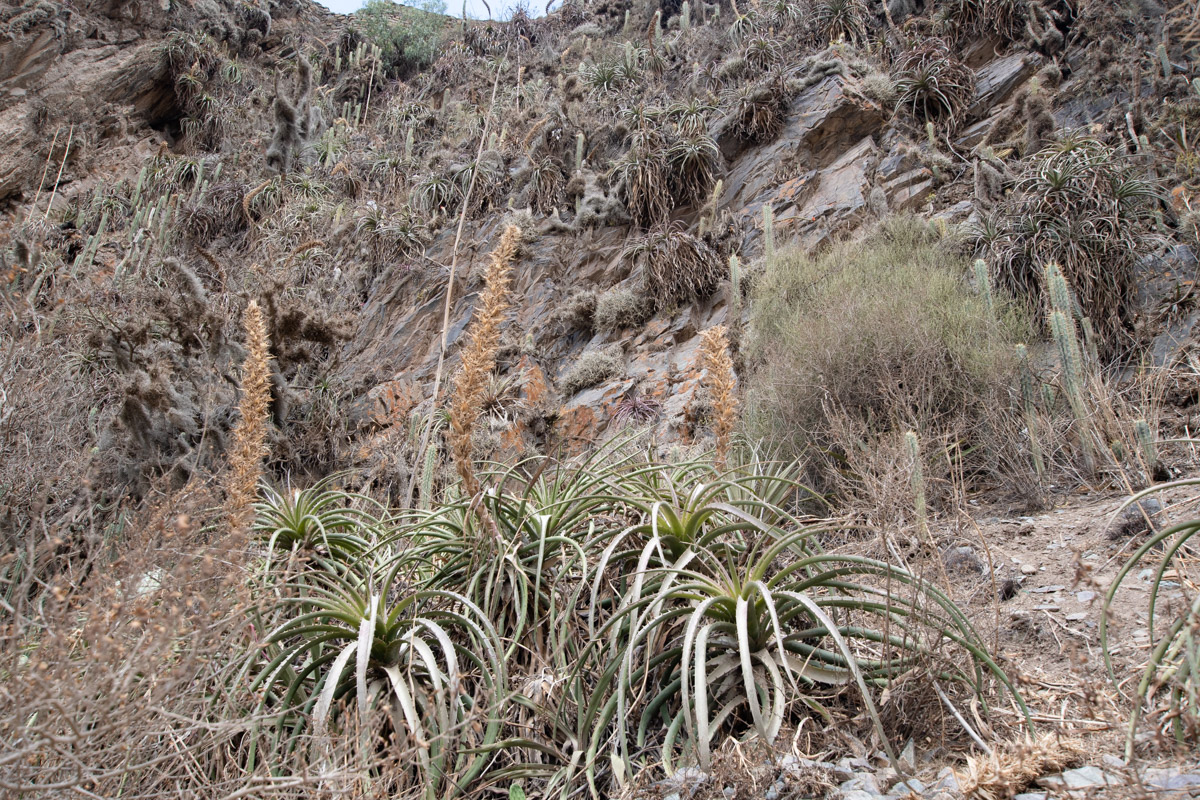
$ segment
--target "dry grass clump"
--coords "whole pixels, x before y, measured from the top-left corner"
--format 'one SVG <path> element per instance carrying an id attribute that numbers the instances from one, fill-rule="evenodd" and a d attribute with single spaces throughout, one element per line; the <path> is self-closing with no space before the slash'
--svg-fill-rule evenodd
<path id="1" fill-rule="evenodd" d="M 712 296 L 727 273 L 727 265 L 718 252 L 701 239 L 689 234 L 678 224 L 657 225 L 642 236 L 632 240 L 623 255 L 638 264 L 642 269 L 646 295 L 656 310 Z"/>
<path id="2" fill-rule="evenodd" d="M 466 492 L 472 496 L 479 491 L 479 483 L 475 475 L 472 456 L 472 434 L 475 421 L 482 407 L 488 379 L 495 366 L 495 360 L 500 341 L 500 327 L 509 304 L 508 295 L 512 265 L 521 241 L 521 229 L 510 225 L 503 232 L 500 243 L 492 253 L 486 276 L 486 285 L 479 304 L 477 316 L 471 330 L 471 337 L 463 352 L 461 367 L 455 378 L 450 416 L 451 426 L 450 441 L 455 464 Z"/>
<path id="3" fill-rule="evenodd" d="M 381 762 L 392 759 L 396 749 L 380 759 L 377 743 L 350 734 L 313 760 L 304 749 L 289 752 L 286 742 L 273 735 L 272 722 L 254 711 L 257 701 L 237 678 L 245 655 L 263 633 L 243 549 L 213 548 L 202 540 L 218 519 L 208 510 L 219 502 L 214 486 L 197 482 L 169 495 L 155 508 L 133 517 L 121 540 L 92 563 L 91 578 L 54 582 L 35 602 L 6 618 L 0 633 L 0 745 L 0 795 L 33 798 L 90 797 L 332 797 L 359 796 L 358 778 L 370 769 L 386 784 L 388 772 Z"/>
<path id="4" fill-rule="evenodd" d="M 621 374 L 624 368 L 620 345 L 615 345 L 607 349 L 590 351 L 581 355 L 578 360 L 565 371 L 559 381 L 560 388 L 564 396 L 571 396 L 584 389 L 595 386 Z"/>
<path id="5" fill-rule="evenodd" d="M 969 758 L 965 772 L 956 774 L 962 791 L 966 797 L 981 800 L 1009 800 L 1032 785 L 1037 778 L 1078 765 L 1086 751 L 1080 741 L 1051 733 L 1038 738 L 995 748 L 989 755 Z"/>
<path id="6" fill-rule="evenodd" d="M 566 332 L 583 331 L 589 331 L 593 329 L 598 300 L 598 294 L 594 289 L 586 288 L 575 292 L 560 306 L 552 312 L 552 317 Z"/>
<path id="7" fill-rule="evenodd" d="M 731 437 L 737 420 L 738 401 L 736 395 L 736 380 L 730 355 L 726 326 L 717 326 L 701 333 L 700 365 L 704 371 L 703 382 L 709 393 L 713 408 L 713 424 L 716 441 L 715 461 L 719 469 L 724 467 L 727 461 Z"/>
<path id="8" fill-rule="evenodd" d="M 896 73 L 897 107 L 905 109 L 919 121 L 945 121 L 953 128 L 963 120 L 969 104 L 974 95 L 975 83 L 974 71 L 959 59 L 944 41 L 931 37 L 903 56 L 898 63 Z"/>
<path id="9" fill-rule="evenodd" d="M 645 295 L 626 287 L 612 289 L 596 298 L 593 319 L 595 329 L 600 332 L 611 332 L 644 324 L 653 314 L 653 305 Z"/>
<path id="10" fill-rule="evenodd" d="M 1044 264 L 1057 261 L 1079 305 L 1079 312 L 1088 317 L 1107 352 L 1129 337 L 1133 324 L 1136 262 L 1151 244 L 1147 227 L 1154 212 L 1155 188 L 1111 147 L 1091 138 L 1075 136 L 1053 144 L 1034 156 L 1017 179 L 1015 188 L 991 226 L 980 236 L 980 247 L 989 255 L 1000 282 L 1018 296 L 1029 298 L 1034 305 L 1045 306 Z"/>
<path id="11" fill-rule="evenodd" d="M 230 463 L 226 486 L 226 514 L 232 533 L 245 533 L 253 520 L 253 505 L 262 473 L 261 462 L 267 451 L 266 440 L 270 399 L 270 356 L 267 329 L 262 311 L 256 301 L 251 301 L 246 308 L 243 321 L 246 337 L 247 356 L 244 365 L 241 383 L 242 397 L 239 405 L 240 417 L 233 432 L 234 444 L 229 459 Z"/>
<path id="12" fill-rule="evenodd" d="M 797 249 L 779 251 L 756 286 L 750 350 L 755 367 L 751 386 L 753 411 L 763 427 L 784 441 L 827 447 L 838 443 L 834 422 L 843 417 L 858 423 L 866 436 L 907 430 L 975 437 L 1001 398 L 1006 400 L 1015 370 L 1013 347 L 1028 331 L 1021 318 L 997 298 L 992 303 L 969 288 L 964 279 L 967 266 L 923 221 L 898 217 L 861 240 L 845 242 L 814 258 Z"/>

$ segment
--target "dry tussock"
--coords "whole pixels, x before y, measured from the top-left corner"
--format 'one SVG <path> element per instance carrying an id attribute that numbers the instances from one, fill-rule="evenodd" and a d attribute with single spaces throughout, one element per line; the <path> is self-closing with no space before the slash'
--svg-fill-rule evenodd
<path id="1" fill-rule="evenodd" d="M 997 747 L 987 756 L 969 758 L 965 772 L 956 774 L 965 797 L 981 800 L 1008 800 L 1029 787 L 1037 778 L 1077 765 L 1086 752 L 1081 741 L 1052 733 L 1039 738 Z"/>
<path id="2" fill-rule="evenodd" d="M 224 798 L 325 798 L 385 796 L 412 755 L 407 743 L 386 742 L 351 731 L 319 753 L 304 746 L 292 749 L 275 735 L 275 714 L 268 718 L 257 710 L 258 698 L 245 691 L 242 666 L 267 632 L 258 601 L 262 577 L 254 571 L 246 549 L 212 534 L 222 528 L 218 485 L 195 480 L 131 520 L 122 541 L 105 550 L 86 576 L 60 577 L 0 624 L 0 769 L 0 795 L 33 798 L 87 797 Z M 381 730 L 377 720 L 363 724 L 363 730 Z"/>

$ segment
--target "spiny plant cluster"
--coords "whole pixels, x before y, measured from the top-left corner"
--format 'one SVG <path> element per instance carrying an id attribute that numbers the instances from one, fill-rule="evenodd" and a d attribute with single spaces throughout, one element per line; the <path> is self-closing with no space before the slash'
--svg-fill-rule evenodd
<path id="1" fill-rule="evenodd" d="M 818 542 L 826 526 L 802 522 L 790 509 L 803 494 L 793 464 L 739 460 L 723 471 L 704 461 L 667 465 L 646 461 L 637 451 L 619 445 L 576 463 L 483 471 L 482 494 L 472 497 L 453 487 L 428 511 L 387 513 L 330 486 L 291 495 L 270 494 L 259 506 L 261 537 L 290 568 L 263 572 L 262 639 L 247 650 L 239 678 L 282 736 L 302 747 L 349 735 L 382 708 L 384 741 L 417 743 L 404 784 L 431 797 L 497 783 L 532 781 L 546 792 L 587 788 L 604 797 L 647 767 L 709 766 L 713 749 L 725 735 L 751 733 L 770 743 L 800 716 L 834 717 L 844 702 L 864 708 L 878 729 L 877 692 L 911 669 L 927 670 L 949 691 L 988 699 L 991 681 L 1008 682 L 962 613 L 934 585 L 886 563 L 825 552 Z"/>

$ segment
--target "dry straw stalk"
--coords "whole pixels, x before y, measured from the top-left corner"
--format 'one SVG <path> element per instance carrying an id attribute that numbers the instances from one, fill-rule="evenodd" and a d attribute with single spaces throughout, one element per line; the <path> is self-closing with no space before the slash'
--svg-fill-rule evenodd
<path id="1" fill-rule="evenodd" d="M 1009 800 L 1032 785 L 1037 778 L 1078 764 L 1085 750 L 1077 740 L 1053 734 L 1047 734 L 1038 739 L 1020 742 L 997 748 L 986 756 L 969 758 L 966 771 L 957 775 L 964 796 L 976 800 Z"/>
<path id="2" fill-rule="evenodd" d="M 713 407 L 714 431 L 716 439 L 715 462 L 721 469 L 726 465 L 732 435 L 737 419 L 736 379 L 729 351 L 727 328 L 722 325 L 708 329 L 701 334 L 701 365 L 705 373 L 702 379 L 710 394 Z"/>
<path id="3" fill-rule="evenodd" d="M 451 426 L 450 441 L 456 467 L 468 495 L 476 495 L 480 489 L 472 458 L 472 435 L 474 422 L 480 414 L 485 385 L 495 366 L 495 359 L 500 340 L 500 330 L 507 310 L 511 270 L 520 243 L 521 231 L 517 226 L 510 225 L 504 231 L 498 246 L 492 253 L 486 275 L 486 285 L 478 306 L 468 342 L 463 352 L 461 366 L 454 380 L 454 395 L 450 411 Z"/>
<path id="4" fill-rule="evenodd" d="M 270 357 L 267 331 L 262 311 L 256 301 L 250 301 L 243 319 L 248 354 L 244 363 L 241 383 L 242 395 L 239 406 L 240 416 L 234 430 L 234 444 L 230 456 L 230 467 L 226 487 L 226 513 L 232 533 L 245 533 L 253 520 L 253 503 L 257 494 L 257 486 L 262 474 L 261 462 L 267 451 L 266 443 L 268 412 L 270 400 Z"/>

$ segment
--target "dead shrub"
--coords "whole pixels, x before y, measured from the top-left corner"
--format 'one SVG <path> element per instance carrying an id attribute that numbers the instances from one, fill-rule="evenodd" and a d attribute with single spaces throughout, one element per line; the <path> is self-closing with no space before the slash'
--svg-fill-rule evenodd
<path id="1" fill-rule="evenodd" d="M 657 310 L 709 297 L 714 293 L 727 273 L 727 266 L 719 254 L 703 240 L 687 233 L 683 227 L 676 223 L 656 226 L 642 236 L 630 241 L 623 256 L 641 267 L 647 297 Z"/>
<path id="2" fill-rule="evenodd" d="M 193 798 L 243 795 L 336 797 L 356 793 L 354 769 L 378 763 L 375 743 L 351 735 L 334 745 L 320 769 L 272 735 L 272 725 L 254 711 L 257 701 L 236 678 L 248 650 L 262 633 L 250 585 L 261 578 L 250 571 L 244 548 L 207 540 L 215 528 L 216 482 L 193 482 L 142 514 L 132 515 L 120 541 L 106 548 L 89 575 L 61 576 L 45 587 L 36 602 L 17 604 L 0 629 L 0 732 L 0 795 L 35 798 L 71 796 Z M 286 776 L 275 772 L 285 762 Z"/>

